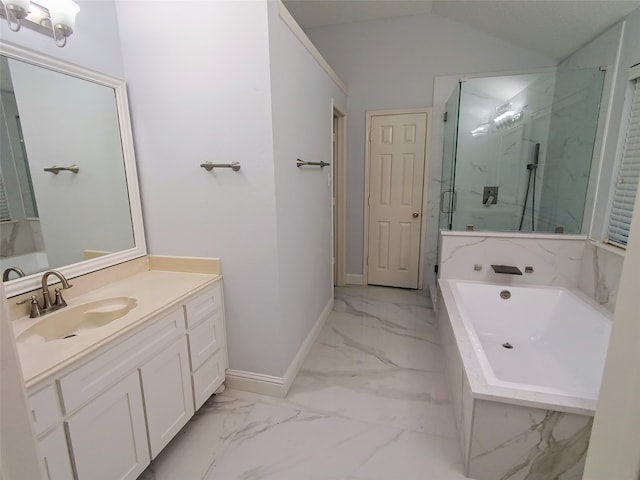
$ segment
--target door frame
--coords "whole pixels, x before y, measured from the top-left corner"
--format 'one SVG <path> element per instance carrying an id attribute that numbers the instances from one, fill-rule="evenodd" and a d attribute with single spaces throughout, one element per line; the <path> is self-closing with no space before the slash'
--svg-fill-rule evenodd
<path id="1" fill-rule="evenodd" d="M 336 127 L 335 138 L 332 137 L 332 154 L 336 156 L 332 160 L 332 195 L 335 200 L 335 204 L 332 209 L 333 220 L 332 224 L 333 234 L 333 253 L 332 258 L 335 263 L 335 270 L 334 286 L 342 286 L 346 285 L 346 139 L 347 113 L 332 100 L 332 136 L 334 123 L 337 123 Z M 336 145 L 334 150 L 334 141 Z"/>
<path id="2" fill-rule="evenodd" d="M 363 262 L 363 274 L 362 281 L 363 285 L 368 285 L 368 266 L 369 244 L 369 204 L 371 149 L 371 144 L 370 142 L 372 117 L 376 116 L 426 113 L 425 159 L 423 178 L 421 229 L 418 274 L 418 290 L 424 289 L 424 275 L 426 244 L 425 246 L 427 221 L 426 214 L 427 210 L 430 158 L 431 124 L 432 112 L 432 108 L 428 107 L 419 108 L 375 110 L 366 111 L 365 138 L 364 209 Z"/>

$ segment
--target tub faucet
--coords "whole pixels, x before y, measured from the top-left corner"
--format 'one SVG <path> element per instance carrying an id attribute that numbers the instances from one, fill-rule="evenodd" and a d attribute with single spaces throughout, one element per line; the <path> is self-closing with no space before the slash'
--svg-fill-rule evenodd
<path id="1" fill-rule="evenodd" d="M 9 280 L 9 276 L 11 272 L 15 272 L 18 276 L 19 277 L 24 277 L 25 275 L 24 271 L 18 267 L 9 267 L 3 271 L 2 280 L 4 282 Z"/>
<path id="2" fill-rule="evenodd" d="M 62 296 L 61 290 L 70 288 L 72 287 L 62 273 L 55 270 L 51 270 L 44 273 L 42 277 L 43 306 L 41 310 L 42 313 L 64 307 L 67 305 Z M 50 293 L 48 289 L 48 278 L 51 274 L 55 276 L 61 281 L 62 287 L 55 288 L 55 299 L 53 305 L 51 300 Z"/>
<path id="3" fill-rule="evenodd" d="M 516 266 L 500 265 L 495 265 L 491 265 L 495 273 L 502 274 L 519 275 L 523 275 L 521 270 L 517 267 Z"/>

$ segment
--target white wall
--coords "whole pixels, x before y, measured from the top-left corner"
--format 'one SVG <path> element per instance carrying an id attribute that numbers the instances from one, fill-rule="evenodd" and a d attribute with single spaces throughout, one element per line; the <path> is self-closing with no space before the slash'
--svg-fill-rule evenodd
<path id="1" fill-rule="evenodd" d="M 279 16 L 277 2 L 269 2 L 269 37 L 273 115 L 274 154 L 278 253 L 278 268 L 280 283 L 280 303 L 283 309 L 283 359 L 286 367 L 333 296 L 332 247 L 332 189 L 328 180 L 331 175 L 331 168 L 296 168 L 296 159 L 331 162 L 332 144 L 333 99 L 339 107 L 345 105 L 345 96 L 291 31 Z"/>
<path id="2" fill-rule="evenodd" d="M 183 25 L 174 21 L 183 13 L 184 3 L 177 1 L 153 3 L 122 1 L 117 3 L 125 69 L 129 87 L 134 134 L 149 252 L 153 254 L 221 257 L 224 277 L 230 364 L 232 370 L 282 377 L 294 356 L 332 296 L 331 245 L 331 190 L 327 180 L 330 170 L 305 170 L 295 167 L 296 158 L 330 161 L 331 153 L 332 97 L 344 104 L 343 95 L 280 18 L 276 2 L 195 2 L 198 14 Z M 225 163 L 236 160 L 242 164 L 238 173 L 223 169 L 207 172 L 198 165 L 206 161 Z M 145 21 L 152 14 L 155 22 Z"/>
<path id="3" fill-rule="evenodd" d="M 318 49 L 349 87 L 347 106 L 349 113 L 347 129 L 347 274 L 362 274 L 364 180 L 365 111 L 377 109 L 427 107 L 432 105 L 434 76 L 520 69 L 555 65 L 553 60 L 507 43 L 437 15 L 419 16 L 308 29 L 307 33 Z M 437 231 L 437 224 L 427 224 L 428 237 L 434 240 L 438 235 L 430 235 L 429 230 Z M 431 142 L 442 142 L 443 138 L 432 131 Z M 431 164 L 442 162 L 440 158 L 431 158 Z M 434 119 L 438 122 L 440 117 L 434 112 Z M 434 271 L 432 263 L 426 270 Z"/>
<path id="4" fill-rule="evenodd" d="M 188 22 L 177 21 L 184 15 L 184 3 L 179 1 L 153 2 L 122 1 L 117 4 L 126 76 L 128 83 L 148 249 L 153 254 L 221 257 L 224 277 L 230 364 L 232 369 L 275 375 L 282 373 L 282 311 L 279 289 L 270 87 L 267 2 L 193 2 Z M 241 170 L 220 169 L 208 172 L 198 166 L 207 160 L 217 163 L 241 162 Z"/>

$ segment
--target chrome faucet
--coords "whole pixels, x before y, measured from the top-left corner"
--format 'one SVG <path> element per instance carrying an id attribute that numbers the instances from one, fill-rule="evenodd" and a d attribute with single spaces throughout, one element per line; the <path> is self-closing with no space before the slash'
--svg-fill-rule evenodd
<path id="1" fill-rule="evenodd" d="M 44 273 L 42 277 L 42 284 L 43 306 L 40 313 L 42 313 L 64 307 L 67 305 L 66 301 L 63 299 L 61 290 L 70 288 L 72 287 L 62 273 L 55 270 L 51 270 Z M 48 278 L 51 274 L 55 276 L 61 281 L 62 287 L 55 288 L 55 299 L 53 305 L 51 300 L 50 293 L 48 289 Z"/>
<path id="2" fill-rule="evenodd" d="M 18 276 L 19 277 L 24 277 L 25 275 L 24 271 L 18 267 L 9 267 L 3 271 L 2 280 L 4 282 L 9 280 L 9 276 L 11 272 L 15 272 Z"/>

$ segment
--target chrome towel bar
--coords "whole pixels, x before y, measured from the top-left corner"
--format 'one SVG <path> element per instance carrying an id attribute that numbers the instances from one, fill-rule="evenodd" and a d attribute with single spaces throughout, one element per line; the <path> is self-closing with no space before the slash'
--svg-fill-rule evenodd
<path id="1" fill-rule="evenodd" d="M 325 161 L 315 162 L 307 162 L 297 158 L 296 165 L 298 168 L 302 166 L 318 166 L 322 168 L 326 166 L 330 166 L 330 163 L 324 162 Z"/>
<path id="2" fill-rule="evenodd" d="M 68 167 L 58 167 L 54 165 L 53 167 L 45 168 L 44 169 L 45 172 L 49 172 L 57 175 L 60 171 L 69 171 L 75 174 L 79 173 L 79 167 L 75 164 L 72 165 Z"/>
<path id="3" fill-rule="evenodd" d="M 210 171 L 214 169 L 215 168 L 230 168 L 234 171 L 239 171 L 241 167 L 240 163 L 236 161 L 226 164 L 215 164 L 211 162 L 206 162 L 201 164 L 200 167 L 204 168 L 208 171 Z"/>

